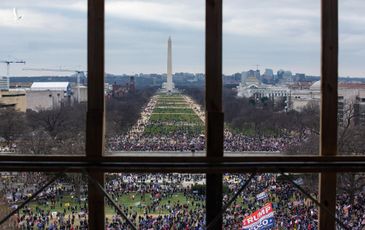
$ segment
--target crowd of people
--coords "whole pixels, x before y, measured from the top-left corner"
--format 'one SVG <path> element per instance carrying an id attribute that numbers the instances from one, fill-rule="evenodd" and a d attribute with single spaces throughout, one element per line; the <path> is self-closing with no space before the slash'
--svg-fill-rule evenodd
<path id="1" fill-rule="evenodd" d="M 272 202 L 275 214 L 276 229 L 308 229 L 313 230 L 318 229 L 317 225 L 318 217 L 318 210 L 311 200 L 298 191 L 292 184 L 286 181 L 278 180 L 278 176 L 274 174 L 263 174 L 256 177 L 240 196 L 240 199 L 236 200 L 232 206 L 226 212 L 224 220 L 224 226 L 227 228 L 239 229 L 242 225 L 243 219 L 260 208 L 264 206 L 265 203 Z M 238 189 L 242 186 L 242 182 L 247 180 L 249 176 L 239 176 L 229 176 L 229 179 L 235 178 L 240 183 L 233 183 L 229 184 L 227 179 L 226 184 L 229 188 L 231 193 L 236 193 Z M 316 197 L 317 193 L 312 190 L 312 196 Z M 224 202 L 228 200 L 227 194 L 224 198 Z M 257 194 L 265 194 L 260 197 Z"/>
<path id="2" fill-rule="evenodd" d="M 9 146 L 5 144 L 1 145 L 0 146 L 0 153 L 2 153 L 15 152 L 16 150 L 16 144 L 11 144 L 13 145 Z"/>
<path id="3" fill-rule="evenodd" d="M 67 177 L 59 180 L 51 185 L 43 191 L 36 197 L 31 205 L 27 205 L 14 215 L 7 224 L 13 229 L 29 230 L 27 229 L 48 230 L 81 230 L 88 229 L 86 193 L 85 183 L 79 195 L 75 195 L 76 181 Z M 11 209 L 15 209 L 39 189 L 49 178 L 43 173 L 35 173 L 2 173 L 0 186 L 1 190 L 0 194 L 3 194 L 5 200 L 9 208 L 8 213 Z"/>
<path id="4" fill-rule="evenodd" d="M 192 184 L 197 183 L 202 185 L 206 182 L 204 175 L 198 174 L 193 175 L 189 174 L 146 174 L 142 175 L 134 174 L 124 174 L 110 181 L 107 186 L 107 190 L 112 196 L 116 200 L 120 199 L 122 195 L 126 195 L 131 196 L 134 201 L 136 195 L 136 200 L 144 201 L 149 198 L 153 201 L 148 205 L 144 206 L 139 201 L 135 209 L 133 206 L 127 207 L 121 207 L 128 217 L 140 229 L 199 229 L 196 227 L 205 227 L 205 218 L 204 213 L 205 209 L 204 200 L 205 198 L 204 193 L 192 192 Z M 106 220 L 107 229 L 111 230 L 128 229 L 126 221 L 119 215 L 114 215 Z M 182 194 L 186 202 L 183 202 L 172 198 L 178 194 Z M 167 200 L 167 202 L 162 201 Z"/>
<path id="5" fill-rule="evenodd" d="M 206 228 L 205 215 L 205 174 L 183 174 L 176 173 L 172 174 L 107 174 L 105 189 L 118 204 L 120 208 L 137 228 L 142 230 L 157 229 L 188 229 L 201 230 Z M 318 229 L 318 208 L 311 200 L 278 174 L 267 173 L 255 176 L 245 189 L 232 204 L 228 207 L 223 216 L 223 229 L 241 229 L 243 219 L 268 203 L 272 203 L 274 213 L 275 225 L 272 229 L 281 229 L 314 230 Z M 82 191 L 79 197 L 74 193 L 76 180 L 71 179 L 58 181 L 40 194 L 33 203 L 25 207 L 10 220 L 14 222 L 14 229 L 63 230 L 88 229 L 87 202 L 80 197 L 86 197 L 86 191 Z M 39 179 L 44 179 L 48 176 L 41 173 L 20 173 L 12 176 L 2 177 L 1 190 L 6 196 L 9 211 L 40 187 Z M 336 215 L 349 229 L 360 230 L 365 229 L 365 191 L 356 191 L 354 200 L 352 202 L 347 192 L 337 193 Z M 223 178 L 224 192 L 223 202 L 226 203 L 241 187 L 248 180 L 249 176 L 245 174 L 225 174 Z M 122 216 L 117 214 L 116 210 L 112 204 L 107 201 L 106 205 L 111 211 L 106 213 L 105 223 L 108 230 L 116 230 L 129 229 L 127 222 Z M 316 178 L 305 175 L 294 175 L 293 181 L 301 186 L 310 193 L 312 197 L 317 197 L 318 193 L 315 184 L 319 183 Z M 73 197 L 74 201 L 68 201 L 65 197 Z M 57 207 L 61 211 L 54 211 Z M 130 202 L 125 201 L 127 196 Z"/>
<path id="6" fill-rule="evenodd" d="M 205 213 L 205 174 L 157 174 L 107 174 L 106 190 L 119 207 L 138 229 L 145 230 L 156 229 L 201 230 L 206 228 Z M 241 229 L 243 219 L 268 203 L 272 203 L 275 221 L 275 229 L 318 230 L 318 207 L 307 197 L 301 193 L 290 183 L 277 174 L 268 173 L 255 176 L 248 186 L 225 212 L 223 220 L 223 229 Z M 11 219 L 14 224 L 14 229 L 63 230 L 88 229 L 88 220 L 86 183 L 67 177 L 53 184 L 39 195 L 32 204 L 26 206 Z M 108 137 L 107 147 L 109 151 L 159 151 L 192 152 L 205 150 L 205 135 L 201 132 L 187 132 L 183 129 L 174 131 L 170 133 L 146 133 L 144 129 L 151 124 L 149 119 L 158 102 L 158 97 L 154 96 L 142 111 L 141 117 L 126 135 Z M 283 152 L 289 147 L 300 144 L 301 140 L 293 135 L 283 135 L 278 137 L 252 136 L 232 132 L 227 129 L 224 133 L 224 150 L 228 152 Z M 9 175 L 1 174 L 0 189 L 9 211 L 15 208 L 32 194 L 39 189 L 41 185 L 40 181 L 46 181 L 47 175 L 40 173 L 18 173 Z M 365 230 L 365 191 L 356 191 L 354 199 L 350 198 L 350 194 L 343 192 L 337 194 L 336 216 L 350 229 L 359 230 Z M 223 202 L 227 202 L 240 188 L 249 177 L 243 174 L 225 174 L 224 179 L 224 193 Z M 113 213 L 107 212 L 105 222 L 107 230 L 116 230 L 129 229 L 127 222 L 116 210 L 111 203 L 107 201 L 106 206 Z M 295 175 L 297 183 L 309 191 L 313 197 L 317 197 L 316 180 L 302 175 Z M 201 120 L 204 115 L 190 98 L 185 98 L 188 105 L 192 107 Z M 179 121 L 169 121 L 169 124 L 159 122 L 160 126 L 173 124 L 192 125 L 183 124 Z M 0 147 L 0 152 L 11 150 L 6 147 Z M 76 195 L 75 190 L 80 190 Z"/>
<path id="7" fill-rule="evenodd" d="M 336 212 L 337 216 L 340 216 L 344 224 L 350 228 L 350 229 L 361 230 L 365 229 L 365 191 L 363 190 L 357 193 L 356 192 L 354 199 L 353 204 L 351 204 L 351 199 L 349 194 L 345 193 L 338 195 L 337 200 Z"/>
<path id="8" fill-rule="evenodd" d="M 141 117 L 128 133 L 118 136 L 108 137 L 108 143 L 107 147 L 109 152 L 118 151 L 167 151 L 192 152 L 205 150 L 205 141 L 204 128 L 195 124 L 185 123 L 181 121 L 170 119 L 168 121 L 150 121 L 150 118 L 155 108 L 166 108 L 164 107 L 158 107 L 159 103 L 159 96 L 154 96 L 146 106 L 142 110 Z M 226 129 L 224 133 L 224 150 L 228 152 L 243 152 L 248 151 L 255 152 L 255 151 L 284 152 L 288 147 L 300 144 L 300 139 L 292 135 L 284 135 L 277 137 L 253 136 L 249 136 L 239 133 L 234 133 Z M 187 108 L 192 108 L 196 115 L 203 126 L 204 115 L 199 106 L 188 96 L 181 97 L 186 101 Z M 144 132 L 148 126 L 153 132 Z M 181 127 L 178 129 L 174 129 L 170 127 Z"/>
<path id="9" fill-rule="evenodd" d="M 203 134 L 195 135 L 184 132 L 175 132 L 169 135 L 163 135 L 159 134 L 135 136 L 131 135 L 120 136 L 114 137 L 109 139 L 108 146 L 108 151 L 184 151 L 201 151 L 205 150 L 205 135 Z M 224 150 L 230 152 L 261 151 L 282 152 L 291 146 L 299 145 L 300 139 L 296 137 L 287 136 L 275 137 L 253 137 L 240 134 L 233 134 L 229 132 L 225 132 L 224 139 Z"/>

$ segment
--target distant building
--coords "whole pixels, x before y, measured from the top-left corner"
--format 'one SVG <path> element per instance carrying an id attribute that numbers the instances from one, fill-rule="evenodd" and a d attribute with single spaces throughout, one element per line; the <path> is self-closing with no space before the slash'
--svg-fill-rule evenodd
<path id="1" fill-rule="evenodd" d="M 355 114 L 357 114 L 357 116 L 355 116 L 355 123 L 360 125 L 365 126 L 365 89 L 364 91 L 360 91 L 358 97 L 357 95 L 354 109 Z"/>
<path id="2" fill-rule="evenodd" d="M 284 71 L 283 76 L 281 83 L 283 84 L 292 83 L 293 81 L 293 76 L 291 71 Z"/>
<path id="3" fill-rule="evenodd" d="M 71 99 L 72 97 L 72 102 L 78 102 L 82 103 L 83 102 L 87 102 L 87 86 L 84 86 L 80 85 L 80 86 L 75 85 L 71 87 L 72 91 L 72 94 Z M 80 92 L 80 95 L 78 95 L 78 92 Z M 78 90 L 78 86 L 79 88 L 81 90 Z"/>
<path id="4" fill-rule="evenodd" d="M 129 90 L 128 88 L 129 92 L 134 93 L 136 89 L 135 82 L 135 78 L 136 77 L 132 76 L 130 78 L 129 86 Z"/>
<path id="5" fill-rule="evenodd" d="M 246 72 L 242 72 L 241 79 L 241 84 L 244 85 L 249 85 L 253 84 L 258 85 L 260 84 L 259 77 L 260 73 L 259 70 L 253 71 L 255 70 L 250 70 Z"/>
<path id="6" fill-rule="evenodd" d="M 345 83 L 338 83 L 338 120 L 340 124 L 342 122 L 350 115 L 349 112 L 353 113 L 352 115 L 355 119 L 355 123 L 358 124 L 365 125 L 365 84 Z M 299 111 L 301 110 L 310 103 L 314 103 L 320 105 L 321 93 L 321 81 L 316 81 L 308 89 L 304 89 L 292 88 L 290 91 L 290 109 Z"/>
<path id="7" fill-rule="evenodd" d="M 249 98 L 252 97 L 257 98 L 261 98 L 265 97 L 273 99 L 280 97 L 285 97 L 289 95 L 289 90 L 286 88 L 268 85 L 257 85 L 253 84 L 245 86 L 242 86 L 241 84 L 237 87 L 238 91 L 238 96 L 241 97 L 245 97 Z"/>
<path id="8" fill-rule="evenodd" d="M 289 84 L 293 82 L 293 76 L 291 71 L 285 70 L 280 69 L 280 70 L 277 71 L 277 82 L 281 84 Z"/>
<path id="9" fill-rule="evenodd" d="M 265 69 L 265 70 L 264 74 L 261 77 L 261 81 L 266 84 L 274 84 L 274 74 L 272 69 Z"/>
<path id="10" fill-rule="evenodd" d="M 265 76 L 272 77 L 274 76 L 273 71 L 272 69 L 265 69 L 265 71 L 263 75 Z"/>
<path id="11" fill-rule="evenodd" d="M 112 85 L 111 96 L 114 98 L 118 98 L 122 97 L 126 94 L 127 94 L 129 89 L 129 85 L 128 83 L 125 85 L 117 84 L 116 82 Z"/>
<path id="12" fill-rule="evenodd" d="M 295 82 L 295 83 L 288 85 L 288 88 L 291 90 L 309 90 L 310 86 L 314 83 L 310 82 Z"/>
<path id="13" fill-rule="evenodd" d="M 30 90 L 31 91 L 43 91 L 47 90 L 52 91 L 63 91 L 64 93 L 71 94 L 71 86 L 69 82 L 35 82 L 31 85 Z"/>
<path id="14" fill-rule="evenodd" d="M 277 80 L 279 81 L 283 79 L 284 73 L 285 71 L 281 69 L 277 71 Z"/>
<path id="15" fill-rule="evenodd" d="M 247 71 L 243 71 L 241 74 L 241 83 L 244 83 L 246 79 L 248 76 L 248 72 Z"/>
<path id="16" fill-rule="evenodd" d="M 305 80 L 305 74 L 303 73 L 296 73 L 293 77 L 293 81 L 296 82 L 300 82 Z"/>
<path id="17" fill-rule="evenodd" d="M 7 77 L 0 77 L 0 90 L 7 90 L 9 89 L 8 84 L 8 82 Z"/>
<path id="18" fill-rule="evenodd" d="M 290 85 L 275 86 L 263 84 L 258 84 L 256 80 L 250 80 L 255 78 L 249 75 L 244 82 L 237 87 L 237 97 L 258 98 L 266 97 L 274 100 L 278 98 L 287 98 L 287 109 L 300 111 L 310 104 L 320 105 L 321 97 L 321 82 L 316 80 L 309 88 L 307 83 L 297 83 Z M 365 84 L 343 83 L 339 83 L 338 90 L 338 119 L 339 123 L 343 122 L 349 115 L 350 110 L 352 105 L 353 115 L 357 124 L 365 125 Z"/>
<path id="19" fill-rule="evenodd" d="M 29 90 L 26 95 L 27 104 L 27 108 L 32 110 L 37 111 L 44 109 L 51 109 L 58 108 L 64 105 L 71 103 L 71 98 L 73 94 L 70 83 L 68 82 L 34 82 L 31 86 Z"/>
<path id="20" fill-rule="evenodd" d="M 252 97 L 259 98 L 266 97 L 274 99 L 274 98 L 279 97 L 283 97 L 287 96 L 289 91 L 288 88 L 284 87 L 272 86 L 273 85 L 261 84 L 261 83 L 257 77 L 257 76 L 260 72 L 258 70 L 254 71 L 255 70 L 250 70 L 242 73 L 242 79 L 241 83 L 237 87 L 238 97 L 245 97 L 249 98 Z M 273 71 L 269 69 L 268 69 L 264 72 L 268 75 L 273 77 Z"/>
<path id="21" fill-rule="evenodd" d="M 0 90 L 0 108 L 13 108 L 19 111 L 24 112 L 26 111 L 26 94 L 25 90 L 17 90 L 13 91 L 5 90 Z"/>

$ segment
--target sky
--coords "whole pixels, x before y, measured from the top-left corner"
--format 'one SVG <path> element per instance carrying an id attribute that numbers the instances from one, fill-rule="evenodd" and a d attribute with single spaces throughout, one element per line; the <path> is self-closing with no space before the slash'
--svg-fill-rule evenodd
<path id="1" fill-rule="evenodd" d="M 204 73 L 205 0 L 106 0 L 105 40 L 105 70 L 109 74 L 165 73 L 167 60 L 167 38 L 172 36 L 173 62 L 173 72 Z M 271 68 L 275 72 L 280 69 L 290 70 L 294 73 L 304 73 L 318 76 L 320 72 L 320 0 L 262 0 L 258 1 L 246 0 L 223 0 L 223 71 L 225 75 L 256 68 L 256 64 L 262 72 L 267 68 Z M 27 65 L 17 64 L 11 65 L 11 76 L 50 75 L 59 75 L 64 73 L 50 72 L 26 71 L 22 68 L 63 68 L 81 70 L 87 70 L 87 0 L 0 0 L 0 60 L 25 60 Z M 365 0 L 339 0 L 339 76 L 365 77 L 365 69 L 362 64 L 365 59 Z M 6 75 L 6 65 L 0 62 L 0 76 Z M 16 7 L 19 16 L 23 17 L 16 21 L 13 11 Z"/>

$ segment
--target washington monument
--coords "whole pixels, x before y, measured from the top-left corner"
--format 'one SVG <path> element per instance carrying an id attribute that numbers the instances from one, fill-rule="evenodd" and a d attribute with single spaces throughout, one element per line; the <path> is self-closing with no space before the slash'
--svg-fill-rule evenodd
<path id="1" fill-rule="evenodd" d="M 174 84 L 172 78 L 172 44 L 171 37 L 169 37 L 168 42 L 168 47 L 167 64 L 167 82 L 165 83 L 163 88 L 168 92 L 173 92 L 174 90 Z"/>

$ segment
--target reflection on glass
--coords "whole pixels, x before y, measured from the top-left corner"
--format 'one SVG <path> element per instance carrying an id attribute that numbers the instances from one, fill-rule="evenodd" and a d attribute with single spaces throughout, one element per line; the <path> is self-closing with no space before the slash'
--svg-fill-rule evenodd
<path id="1" fill-rule="evenodd" d="M 205 227 L 205 176 L 201 174 L 180 174 L 176 173 L 172 174 L 107 174 L 106 190 L 119 205 L 122 210 L 138 229 L 170 229 L 174 228 L 189 229 L 199 229 Z M 106 227 L 113 229 L 127 229 L 126 221 L 121 216 L 116 214 L 116 210 L 109 202 L 106 206 Z"/>
<path id="2" fill-rule="evenodd" d="M 57 180 L 42 192 L 23 208 L 19 212 L 14 215 L 5 223 L 6 229 L 87 229 L 88 224 L 87 207 L 87 180 L 80 174 L 66 174 L 65 176 Z M 55 176 L 51 174 L 41 173 L 3 172 L 1 174 L 0 190 L 1 188 L 0 218 L 2 218 L 15 209 L 33 194 L 38 191 L 41 187 Z"/>

